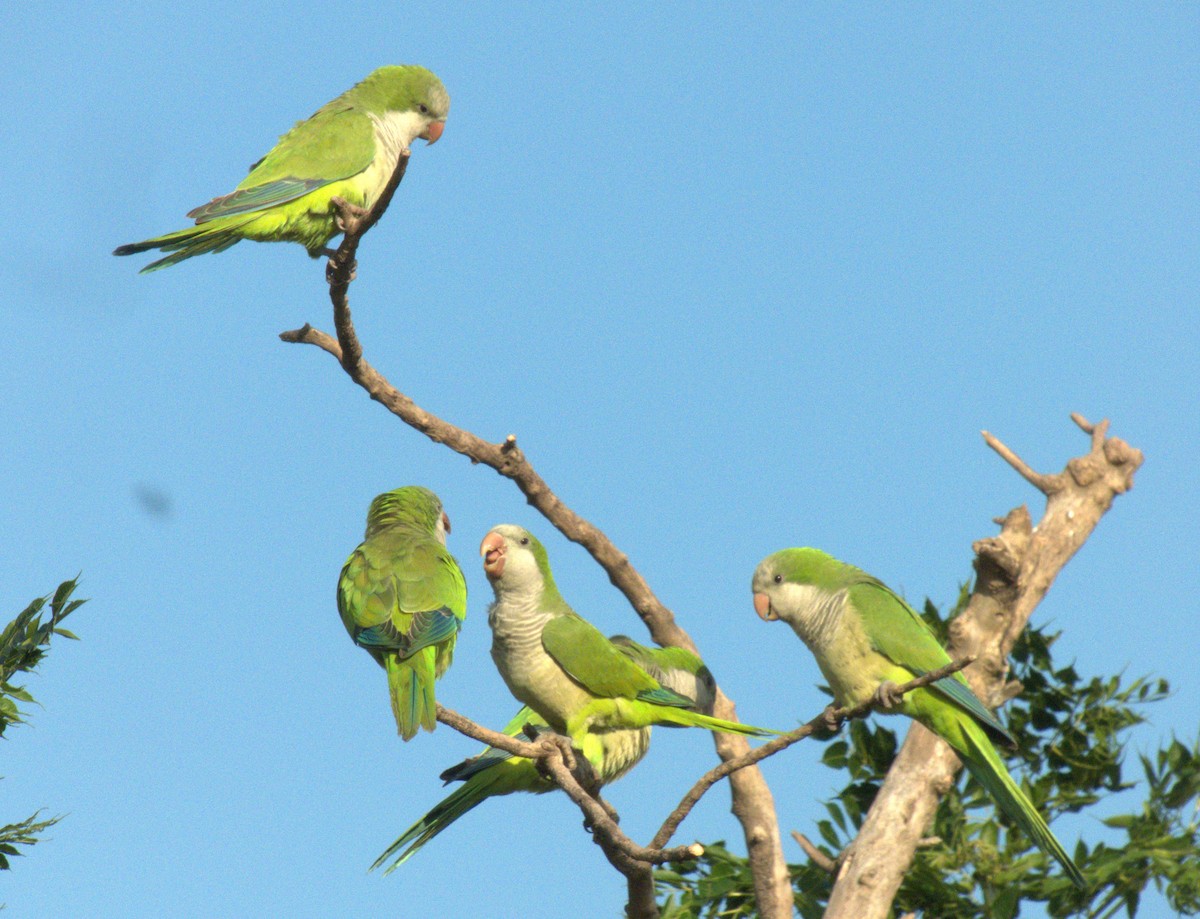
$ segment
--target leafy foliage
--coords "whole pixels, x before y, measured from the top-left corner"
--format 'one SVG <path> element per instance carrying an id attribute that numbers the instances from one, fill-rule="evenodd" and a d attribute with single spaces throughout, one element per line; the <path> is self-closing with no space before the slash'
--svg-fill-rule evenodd
<path id="1" fill-rule="evenodd" d="M 1073 665 L 1057 666 L 1050 651 L 1058 635 L 1031 628 L 1020 638 L 1012 653 L 1012 677 L 1024 685 L 1021 693 L 1002 713 L 1020 748 L 1007 756 L 1007 766 L 1051 825 L 1059 813 L 1082 812 L 1121 791 L 1144 785 L 1146 797 L 1137 811 L 1103 819 L 1105 825 L 1125 833 L 1120 845 L 1079 843 L 1072 855 L 1090 885 L 1082 892 L 996 808 L 987 793 L 965 771 L 939 808 L 928 845 L 920 847 L 893 903 L 894 913 L 986 919 L 1014 919 L 1023 902 L 1040 902 L 1051 917 L 1083 915 L 1100 919 L 1136 912 L 1142 894 L 1152 883 L 1178 914 L 1200 914 L 1200 741 L 1189 746 L 1175 738 L 1152 755 L 1140 755 L 1142 781 L 1128 781 L 1124 772 L 1128 730 L 1145 721 L 1140 709 L 1168 695 L 1167 681 L 1140 677 L 1126 684 L 1121 676 L 1082 678 Z M 828 816 L 816 824 L 821 851 L 834 858 L 854 839 L 897 751 L 897 736 L 877 719 L 851 722 L 847 731 L 827 745 L 821 758 L 825 766 L 848 773 L 849 783 L 825 806 Z M 752 882 L 747 861 L 717 843 L 698 862 L 674 864 L 655 873 L 665 917 L 737 917 L 753 915 Z M 807 919 L 821 916 L 831 888 L 831 875 L 811 863 L 790 866 L 797 911 Z M 945 641 L 946 622 L 928 601 L 923 616 Z M 960 611 L 968 596 L 965 587 L 954 612 Z"/>
<path id="2" fill-rule="evenodd" d="M 17 703 L 34 703 L 33 697 L 22 687 L 11 682 L 16 673 L 33 671 L 48 652 L 51 636 L 57 634 L 69 639 L 76 639 L 75 635 L 60 626 L 60 622 L 86 601 L 70 599 L 77 586 L 77 578 L 61 583 L 53 595 L 35 599 L 6 626 L 0 637 L 0 736 L 12 724 L 24 722 L 24 716 Z M 58 821 L 58 817 L 41 820 L 36 814 L 22 821 L 0 827 L 0 870 L 10 869 L 10 857 L 22 854 L 16 847 L 36 844 L 40 833 Z M 49 617 L 43 620 L 42 615 L 47 603 L 50 607 Z"/>

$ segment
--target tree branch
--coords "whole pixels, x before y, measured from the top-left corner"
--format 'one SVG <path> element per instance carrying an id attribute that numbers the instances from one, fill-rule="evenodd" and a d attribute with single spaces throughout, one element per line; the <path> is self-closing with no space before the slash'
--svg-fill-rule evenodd
<path id="1" fill-rule="evenodd" d="M 834 874 L 837 869 L 837 859 L 831 859 L 805 836 L 797 831 L 791 833 L 793 838 L 801 847 L 810 860 L 820 868 L 830 874 Z"/>
<path id="2" fill-rule="evenodd" d="M 562 744 L 560 735 L 546 734 L 531 742 L 490 730 L 439 704 L 437 708 L 437 720 L 467 736 L 512 754 L 532 760 L 583 812 L 586 826 L 593 832 L 593 841 L 600 847 L 611 864 L 627 878 L 630 894 L 627 914 L 633 919 L 652 919 L 658 915 L 651 866 L 701 857 L 705 849 L 698 843 L 666 849 L 658 845 L 640 846 L 621 831 L 610 806 L 596 795 L 589 792 L 577 778 L 568 759 L 569 744 Z"/>
<path id="3" fill-rule="evenodd" d="M 335 357 L 348 375 L 374 399 L 407 424 L 433 440 L 513 481 L 527 501 L 568 539 L 584 547 L 633 606 L 656 643 L 699 652 L 690 636 L 677 624 L 671 611 L 660 602 L 640 573 L 602 531 L 564 504 L 523 456 L 514 434 L 495 445 L 420 408 L 365 360 L 353 326 L 348 303 L 348 288 L 355 275 L 354 255 L 360 238 L 382 215 L 407 166 L 407 154 L 402 154 L 386 191 L 365 217 L 340 208 L 346 235 L 327 267 L 337 340 L 306 323 L 302 328 L 279 334 L 284 342 L 313 344 Z M 789 919 L 792 915 L 792 892 L 771 792 L 759 770 L 745 767 L 731 777 L 732 811 L 741 823 L 751 865 L 759 914 L 767 919 Z M 750 750 L 747 740 L 739 735 L 713 734 L 718 756 L 727 761 Z M 737 720 L 736 706 L 717 688 L 713 714 L 722 719 Z M 643 903 L 647 886 L 644 876 L 636 886 Z M 630 881 L 631 896 L 636 884 Z"/>
<path id="4" fill-rule="evenodd" d="M 1007 657 L 1033 611 L 1063 567 L 1087 539 L 1116 496 L 1130 489 L 1144 455 L 1120 439 L 1107 437 L 1108 421 L 1093 425 L 1077 413 L 1071 418 L 1092 440 L 1087 454 L 1070 460 L 1062 472 L 1050 475 L 1037 473 L 997 438 L 984 431 L 985 441 L 1023 477 L 1047 496 L 1045 511 L 1035 528 L 1026 507 L 1015 508 L 1000 521 L 1001 533 L 974 543 L 976 583 L 966 609 L 950 625 L 949 653 L 954 657 L 978 655 L 978 664 L 964 672 L 977 696 L 993 706 L 1006 697 Z M 951 787 L 961 764 L 947 745 L 914 722 L 856 838 L 845 851 L 825 915 L 827 919 L 874 919 L 886 916 L 942 795 Z"/>
<path id="5" fill-rule="evenodd" d="M 373 206 L 365 212 L 336 197 L 332 201 L 339 211 L 338 225 L 345 231 L 342 242 L 327 264 L 326 274 L 333 310 L 335 327 L 342 352 L 339 359 L 347 373 L 357 380 L 356 371 L 362 359 L 362 350 L 352 323 L 348 300 L 348 289 L 356 274 L 357 265 L 355 255 L 362 236 L 376 224 L 386 210 L 407 169 L 411 151 L 406 149 L 401 151 L 391 177 Z"/>
<path id="6" fill-rule="evenodd" d="M 872 699 L 853 707 L 845 708 L 831 707 L 801 726 L 741 755 L 725 761 L 710 770 L 698 780 L 664 822 L 650 844 L 651 848 L 660 848 L 666 844 L 682 822 L 707 791 L 721 779 L 771 756 L 818 731 L 827 729 L 830 722 L 835 721 L 839 725 L 844 721 L 867 716 L 878 707 Z M 896 687 L 893 692 L 898 696 L 935 682 L 970 665 L 975 659 L 972 655 L 956 660 Z"/>

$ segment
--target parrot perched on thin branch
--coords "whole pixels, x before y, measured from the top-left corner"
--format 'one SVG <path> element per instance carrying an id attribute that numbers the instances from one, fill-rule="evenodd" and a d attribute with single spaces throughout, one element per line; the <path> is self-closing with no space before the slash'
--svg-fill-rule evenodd
<path id="1" fill-rule="evenodd" d="M 461 781 L 465 783 L 436 805 L 393 843 L 372 865 L 373 870 L 395 856 L 386 873 L 395 870 L 453 822 L 489 797 L 519 792 L 542 794 L 556 787 L 551 780 L 541 775 L 533 761 L 488 746 L 483 752 L 444 771 L 440 776 L 444 782 Z M 716 686 L 711 674 L 698 657 L 682 648 L 649 648 L 621 635 L 608 639 L 624 655 L 650 673 L 664 686 L 694 700 L 692 710 L 700 712 L 711 712 Z M 601 762 L 593 769 L 600 784 L 607 784 L 622 776 L 641 760 L 649 748 L 650 727 L 607 731 L 600 738 Z M 526 725 L 549 730 L 546 721 L 526 706 L 522 708 L 503 730 L 505 734 L 516 737 L 523 733 Z"/>
<path id="2" fill-rule="evenodd" d="M 913 609 L 883 583 L 859 569 L 814 548 L 786 548 L 767 557 L 756 568 L 752 581 L 754 611 L 765 621 L 780 620 L 787 622 L 813 653 L 839 707 L 851 707 L 872 700 L 884 710 L 893 709 L 914 718 L 952 747 L 970 772 L 1002 809 L 1039 847 L 1062 865 L 1072 882 L 1083 889 L 1083 875 L 1005 767 L 993 741 L 1016 747 L 1013 737 L 974 694 L 960 671 L 898 697 L 896 686 L 952 662 L 930 628 Z"/>
<path id="3" fill-rule="evenodd" d="M 432 732 L 436 721 L 435 682 L 451 665 L 456 638 L 465 617 L 467 592 L 461 568 L 444 544 L 451 525 L 436 494 L 421 486 L 406 486 L 377 496 L 369 507 L 364 541 L 352 553 L 342 569 L 337 590 L 337 604 L 343 623 L 355 643 L 366 650 L 386 670 L 392 709 L 400 736 L 409 741 L 421 726 Z"/>
<path id="4" fill-rule="evenodd" d="M 492 528 L 481 543 L 485 571 L 496 597 L 489 610 L 489 623 L 493 632 L 492 656 L 512 695 L 542 717 L 553 730 L 570 738 L 573 744 L 596 769 L 603 765 L 603 735 L 608 731 L 645 727 L 656 724 L 684 726 L 756 736 L 777 733 L 692 711 L 693 700 L 667 688 L 567 605 L 555 584 L 544 547 L 527 530 L 508 524 Z"/>
<path id="5" fill-rule="evenodd" d="M 171 253 L 141 269 L 141 273 L 158 270 L 199 254 L 223 251 L 243 239 L 299 242 L 313 259 L 327 253 L 326 243 L 341 231 L 334 196 L 360 208 L 369 210 L 391 178 L 401 156 L 418 137 L 434 144 L 442 135 L 449 108 L 449 95 L 440 80 L 428 70 L 416 65 L 383 66 L 288 131 L 267 154 L 251 166 L 250 172 L 234 191 L 188 212 L 196 226 L 117 248 L 113 254 L 121 256 L 156 249 Z"/>

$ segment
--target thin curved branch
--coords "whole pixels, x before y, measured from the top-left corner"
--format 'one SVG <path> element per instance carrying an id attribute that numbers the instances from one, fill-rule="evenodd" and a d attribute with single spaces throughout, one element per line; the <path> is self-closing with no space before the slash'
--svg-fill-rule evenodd
<path id="1" fill-rule="evenodd" d="M 786 748 L 818 731 L 826 729 L 831 721 L 839 723 L 866 716 L 879 707 L 872 699 L 856 706 L 845 708 L 831 707 L 805 724 L 739 756 L 721 763 L 704 774 L 688 792 L 664 822 L 650 844 L 651 848 L 660 848 L 668 842 L 680 824 L 709 789 L 724 777 L 754 764 Z M 894 689 L 894 694 L 899 696 L 937 681 L 970 665 L 975 660 L 975 656 L 966 656 L 904 683 Z"/>
<path id="2" fill-rule="evenodd" d="M 655 642 L 663 646 L 679 646 L 698 654 L 696 645 L 625 555 L 596 527 L 562 502 L 526 459 L 513 434 L 495 445 L 426 411 L 395 387 L 363 358 L 363 351 L 355 333 L 348 304 L 348 288 L 355 275 L 354 257 L 360 237 L 381 217 L 407 167 L 408 153 L 404 152 L 381 199 L 364 215 L 341 208 L 346 235 L 327 267 L 337 340 L 309 325 L 279 334 L 283 342 L 313 344 L 335 357 L 348 375 L 378 402 L 411 427 L 476 463 L 486 465 L 513 481 L 529 503 L 570 540 L 584 547 L 635 609 Z M 741 823 L 748 850 L 759 914 L 767 919 L 791 919 L 793 895 L 772 795 L 761 773 L 753 767 L 737 771 L 731 779 L 733 813 Z M 643 875 L 637 881 L 630 879 L 630 914 L 656 916 L 652 886 Z M 718 755 L 725 761 L 744 754 L 751 748 L 743 736 L 727 734 L 713 734 Z M 718 688 L 713 715 L 728 720 L 738 720 L 735 705 Z"/>

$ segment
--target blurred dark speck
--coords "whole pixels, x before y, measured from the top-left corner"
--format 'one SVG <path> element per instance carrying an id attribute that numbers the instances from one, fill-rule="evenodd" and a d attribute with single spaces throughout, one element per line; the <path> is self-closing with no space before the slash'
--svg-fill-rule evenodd
<path id="1" fill-rule="evenodd" d="M 173 502 L 171 496 L 160 488 L 142 483 L 135 486 L 133 490 L 135 498 L 143 512 L 152 517 L 162 520 L 170 519 L 173 515 Z"/>

